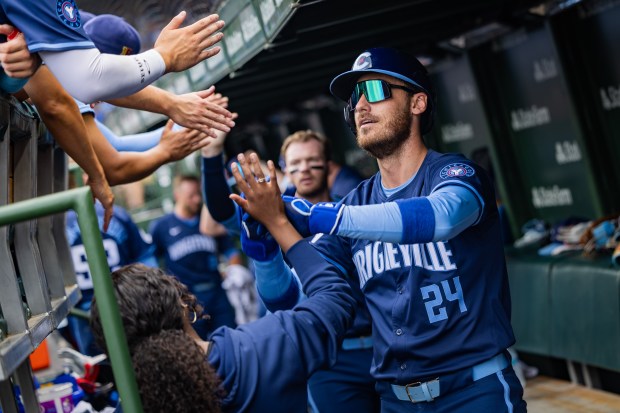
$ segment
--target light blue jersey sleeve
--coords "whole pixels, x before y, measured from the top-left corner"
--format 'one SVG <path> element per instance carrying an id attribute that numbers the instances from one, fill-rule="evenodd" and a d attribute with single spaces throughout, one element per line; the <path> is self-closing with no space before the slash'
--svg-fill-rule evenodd
<path id="1" fill-rule="evenodd" d="M 338 235 L 351 238 L 373 240 L 396 243 L 415 243 L 448 240 L 456 236 L 477 221 L 484 207 L 472 191 L 462 186 L 453 185 L 441 187 L 427 197 L 412 198 L 396 202 L 390 202 L 382 204 L 359 206 L 346 206 L 343 212 L 342 221 L 337 231 Z"/>
<path id="2" fill-rule="evenodd" d="M 255 268 L 256 286 L 260 296 L 267 309 L 272 312 L 280 310 L 290 309 L 300 302 L 304 296 L 301 288 L 301 284 L 295 274 L 284 261 L 281 251 L 279 251 L 271 261 L 254 261 Z"/>
<path id="3" fill-rule="evenodd" d="M 122 136 L 117 135 L 104 124 L 95 119 L 95 121 L 98 127 L 104 136 L 117 151 L 122 151 L 143 152 L 153 148 L 159 144 L 164 128 L 164 127 L 148 132 Z M 182 127 L 175 124 L 173 128 L 174 131 L 182 129 Z"/>

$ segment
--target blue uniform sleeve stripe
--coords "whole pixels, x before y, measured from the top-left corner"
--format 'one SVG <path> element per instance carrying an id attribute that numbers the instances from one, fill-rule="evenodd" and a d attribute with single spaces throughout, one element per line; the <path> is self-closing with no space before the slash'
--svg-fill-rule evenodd
<path id="1" fill-rule="evenodd" d="M 450 180 L 441 183 L 434 188 L 431 193 L 436 191 L 440 188 L 450 185 L 456 185 L 461 186 L 470 190 L 474 195 L 479 204 L 479 215 L 476 221 L 471 225 L 477 225 L 482 218 L 484 210 L 485 203 L 482 197 L 478 191 L 471 185 L 466 182 L 458 180 Z"/>
<path id="2" fill-rule="evenodd" d="M 319 253 L 323 259 L 338 269 L 342 274 L 346 276 L 347 275 L 347 271 L 337 262 L 320 252 Z"/>
<path id="3" fill-rule="evenodd" d="M 435 218 L 432 206 L 429 200 L 423 197 L 402 200 L 395 200 L 401 212 L 403 229 L 402 240 L 401 242 L 405 244 L 424 243 L 432 241 L 435 229 Z"/>
<path id="4" fill-rule="evenodd" d="M 29 43 L 28 48 L 31 53 L 42 51 L 61 51 L 77 49 L 84 49 L 95 48 L 94 42 L 90 41 L 81 41 L 79 42 L 50 43 L 44 43 L 42 42 L 30 44 Z"/>

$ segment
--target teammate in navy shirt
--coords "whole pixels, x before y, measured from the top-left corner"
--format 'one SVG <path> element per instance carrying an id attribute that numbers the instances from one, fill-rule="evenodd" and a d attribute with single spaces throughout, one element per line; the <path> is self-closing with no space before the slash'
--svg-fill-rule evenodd
<path id="1" fill-rule="evenodd" d="M 334 363 L 343 336 L 350 324 L 354 311 L 354 300 L 349 286 L 319 254 L 296 233 L 283 214 L 273 164 L 270 163 L 272 184 L 257 188 L 258 183 L 247 183 L 255 188 L 251 193 L 245 188 L 248 198 L 246 210 L 264 223 L 279 243 L 293 265 L 300 268 L 298 274 L 308 298 L 291 310 L 277 312 L 235 329 L 223 327 L 215 331 L 207 344 L 198 340 L 199 348 L 179 331 L 187 327 L 187 315 L 182 308 L 183 294 L 165 277 L 155 271 L 146 271 L 137 266 L 123 268 L 112 275 L 136 372 L 145 412 L 214 412 L 213 399 L 221 400 L 221 408 L 223 412 L 290 413 L 306 413 L 306 378 L 319 369 Z M 98 338 L 102 338 L 99 315 L 95 304 L 93 312 L 94 327 Z M 186 340 L 172 348 L 170 342 L 179 343 L 166 338 L 176 335 Z M 221 391 L 212 383 L 212 369 L 221 383 Z M 207 353 L 205 364 L 201 349 Z"/>
<path id="2" fill-rule="evenodd" d="M 132 263 L 140 263 L 157 268 L 153 247 L 143 236 L 140 231 L 127 212 L 123 208 L 116 206 L 107 231 L 101 231 L 107 261 L 111 271 Z M 76 273 L 78 285 L 82 294 L 82 299 L 75 305 L 78 309 L 89 312 L 93 295 L 93 284 L 86 258 L 86 254 L 77 220 L 77 214 L 73 211 L 68 211 L 67 216 L 66 231 Z M 94 356 L 100 354 L 101 350 L 94 343 L 94 339 L 90 330 L 88 320 L 75 316 L 69 316 L 68 321 L 70 331 L 79 351 L 84 354 Z M 104 209 L 98 201 L 95 206 L 100 227 L 103 227 Z"/>
<path id="3" fill-rule="evenodd" d="M 358 145 L 378 159 L 379 173 L 363 183 L 338 204 L 318 204 L 313 207 L 309 219 L 310 232 L 331 234 L 313 238 L 314 247 L 346 273 L 356 270 L 373 320 L 374 359 L 372 369 L 382 401 L 382 412 L 522 412 L 526 409 L 521 386 L 509 363 L 506 349 L 515 342 L 510 322 L 510 297 L 498 214 L 492 185 L 483 169 L 460 155 L 446 155 L 427 149 L 421 136 L 431 129 L 434 106 L 432 87 L 425 69 L 415 58 L 391 49 L 378 48 L 365 51 L 356 59 L 352 70 L 335 77 L 330 87 L 333 94 L 346 102 L 345 118 L 357 137 Z"/>
<path id="4" fill-rule="evenodd" d="M 175 204 L 174 212 L 163 217 L 153 223 L 150 230 L 157 257 L 163 258 L 165 269 L 180 280 L 195 295 L 209 317 L 209 321 L 202 319 L 195 324 L 195 328 L 201 337 L 205 338 L 216 328 L 223 325 L 235 327 L 235 313 L 221 285 L 222 278 L 218 268 L 220 253 L 229 260 L 238 259 L 239 253 L 229 236 L 224 236 L 215 238 L 202 234 L 199 229 L 201 205 L 200 181 L 195 176 L 180 176 L 175 178 L 174 190 Z"/>

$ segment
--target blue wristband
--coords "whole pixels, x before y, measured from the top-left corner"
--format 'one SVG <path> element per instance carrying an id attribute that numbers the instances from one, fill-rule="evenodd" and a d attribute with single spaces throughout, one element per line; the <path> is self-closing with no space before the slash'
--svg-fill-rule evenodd
<path id="1" fill-rule="evenodd" d="M 337 234 L 338 228 L 342 220 L 342 216 L 345 208 L 344 204 L 328 202 L 316 203 L 312 208 L 309 223 L 309 229 L 312 234 L 322 233 L 329 234 Z"/>
<path id="2" fill-rule="evenodd" d="M 285 207 L 285 211 L 288 219 L 295 228 L 300 234 L 304 238 L 312 235 L 309 228 L 309 222 L 310 212 L 313 204 L 304 199 L 283 195 L 282 198 Z"/>
<path id="3" fill-rule="evenodd" d="M 265 227 L 246 213 L 244 213 L 241 222 L 241 230 L 240 239 L 242 248 L 247 256 L 257 261 L 268 261 L 273 259 L 277 254 L 279 250 L 279 246 Z"/>

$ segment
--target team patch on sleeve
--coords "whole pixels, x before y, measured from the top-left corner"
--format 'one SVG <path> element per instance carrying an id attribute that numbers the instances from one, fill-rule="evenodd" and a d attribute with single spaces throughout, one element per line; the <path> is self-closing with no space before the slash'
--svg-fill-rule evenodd
<path id="1" fill-rule="evenodd" d="M 66 25 L 72 28 L 79 28 L 81 25 L 81 21 L 79 11 L 77 5 L 75 4 L 75 0 L 57 0 L 56 12 L 61 21 Z"/>
<path id="2" fill-rule="evenodd" d="M 460 163 L 453 163 L 447 165 L 441 169 L 440 174 L 439 172 L 441 178 L 444 179 L 459 177 L 470 177 L 475 174 L 475 170 L 470 166 L 466 164 Z"/>

